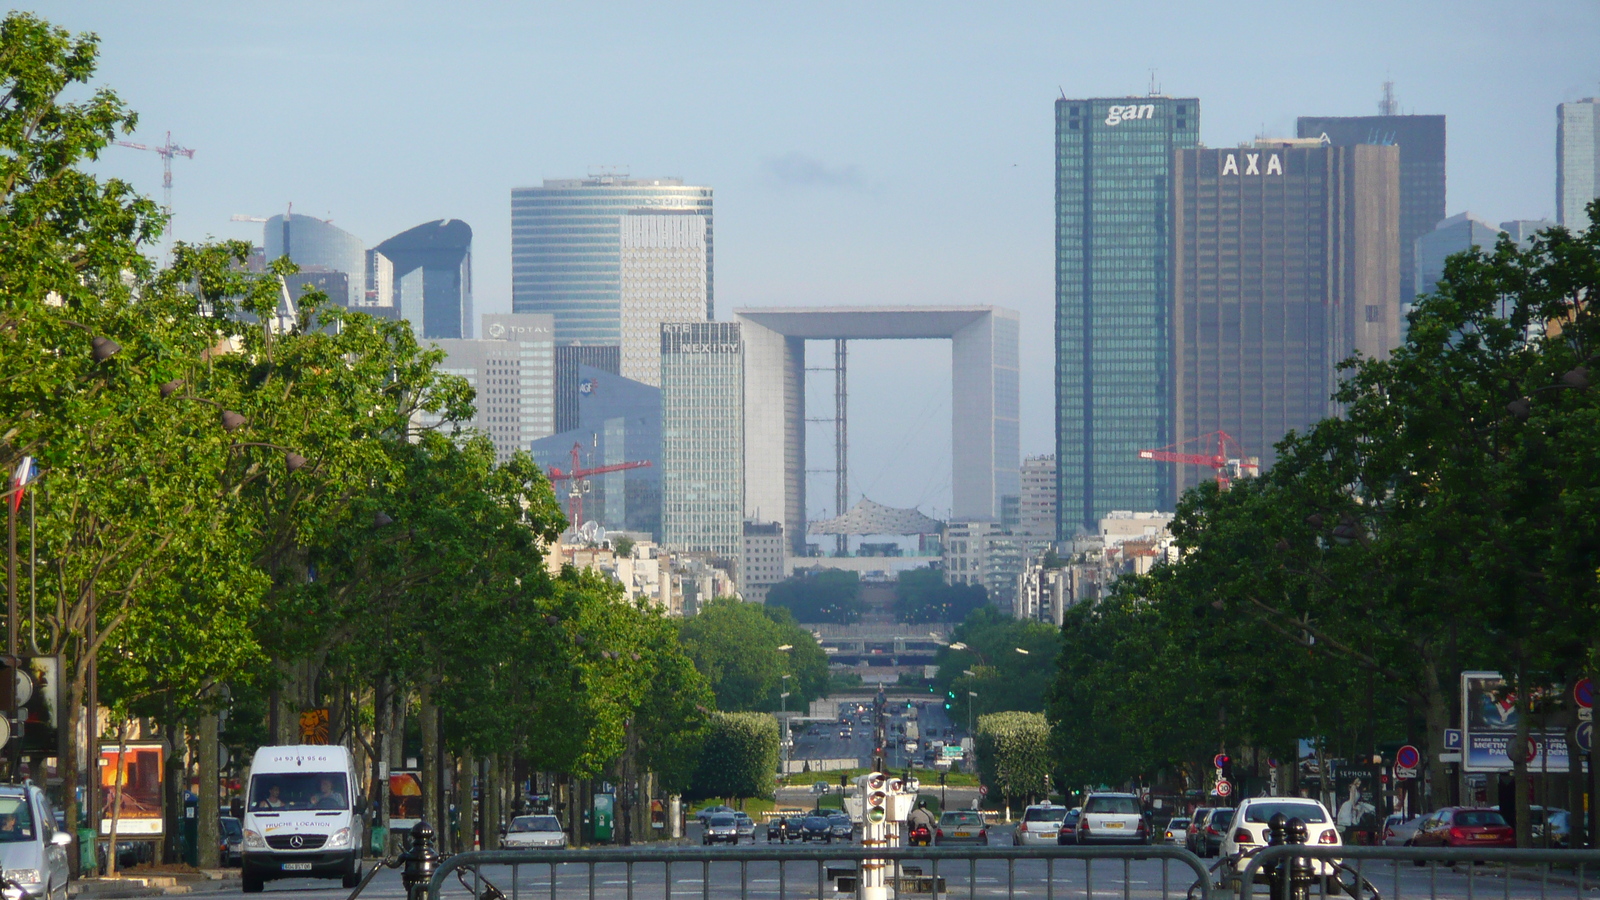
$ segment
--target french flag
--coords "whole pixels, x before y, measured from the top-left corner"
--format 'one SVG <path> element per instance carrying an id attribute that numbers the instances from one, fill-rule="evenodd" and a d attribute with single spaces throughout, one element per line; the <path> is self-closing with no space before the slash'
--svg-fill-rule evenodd
<path id="1" fill-rule="evenodd" d="M 38 477 L 38 468 L 32 456 L 25 456 L 16 468 L 11 480 L 13 489 L 12 495 L 10 499 L 13 512 L 19 511 L 27 486 Z"/>

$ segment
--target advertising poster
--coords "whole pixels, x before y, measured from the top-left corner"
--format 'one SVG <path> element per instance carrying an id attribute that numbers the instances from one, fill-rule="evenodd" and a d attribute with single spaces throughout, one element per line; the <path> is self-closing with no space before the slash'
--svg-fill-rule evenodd
<path id="1" fill-rule="evenodd" d="M 1510 772 L 1514 768 L 1506 750 L 1516 733 L 1518 715 L 1514 698 L 1507 690 L 1503 677 L 1497 672 L 1467 672 L 1462 674 L 1462 720 L 1464 731 L 1463 766 L 1466 772 Z M 1530 735 L 1537 745 L 1537 754 L 1527 766 L 1531 772 L 1567 772 L 1569 763 L 1564 730 L 1554 729 L 1541 734 L 1535 732 Z"/>
<path id="2" fill-rule="evenodd" d="M 45 754 L 53 757 L 59 750 L 60 684 L 60 658 L 52 656 L 24 657 L 25 675 L 19 675 L 17 687 L 20 718 L 23 724 L 22 745 L 25 754 Z"/>
<path id="3" fill-rule="evenodd" d="M 423 818 L 423 800 L 420 772 L 395 770 L 389 774 L 389 828 L 396 831 L 410 828 Z"/>
<path id="4" fill-rule="evenodd" d="M 117 744 L 101 744 L 98 786 L 101 793 L 101 808 L 100 834 L 111 834 L 112 815 L 117 803 L 116 788 L 121 781 L 121 805 L 117 828 L 118 836 L 159 836 L 164 833 L 162 811 L 164 746 L 158 743 L 128 743 L 120 759 Z"/>

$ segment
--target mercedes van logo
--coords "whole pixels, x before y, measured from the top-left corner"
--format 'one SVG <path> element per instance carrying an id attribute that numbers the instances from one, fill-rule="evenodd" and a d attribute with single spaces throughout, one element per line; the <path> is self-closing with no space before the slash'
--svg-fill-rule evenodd
<path id="1" fill-rule="evenodd" d="M 304 846 L 304 838 L 300 835 L 293 835 L 289 842 L 291 847 L 298 850 Z"/>

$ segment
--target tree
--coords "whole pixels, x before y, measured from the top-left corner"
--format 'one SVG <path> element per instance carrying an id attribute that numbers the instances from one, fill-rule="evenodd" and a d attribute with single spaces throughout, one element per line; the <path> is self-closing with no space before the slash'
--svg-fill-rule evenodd
<path id="1" fill-rule="evenodd" d="M 716 695 L 718 708 L 726 711 L 779 710 L 784 673 L 790 674 L 790 709 L 802 709 L 813 699 L 825 695 L 829 683 L 826 657 L 812 634 L 796 624 L 785 609 L 747 603 L 731 598 L 719 598 L 706 603 L 697 615 L 684 622 L 680 633 L 685 649 Z"/>
<path id="2" fill-rule="evenodd" d="M 715 713 L 711 718 L 689 795 L 692 799 L 727 798 L 741 800 L 748 798 L 770 798 L 774 795 L 776 771 L 779 757 L 778 729 L 775 719 L 769 715 L 754 713 Z"/>
<path id="3" fill-rule="evenodd" d="M 852 571 L 822 570 L 793 576 L 771 587 L 766 598 L 766 606 L 787 608 L 796 621 L 807 623 L 831 623 L 845 625 L 859 621 L 863 606 L 859 598 L 859 575 Z"/>
<path id="4" fill-rule="evenodd" d="M 1052 770 L 1049 727 L 1042 713 L 1020 712 L 1002 712 L 983 716 L 978 721 L 974 744 L 981 782 L 997 790 L 1008 807 L 1010 798 L 1033 798 L 1048 795 Z"/>
<path id="5" fill-rule="evenodd" d="M 1060 634 L 1049 625 L 1034 621 L 1012 619 L 987 605 L 969 614 L 951 633 L 951 643 L 940 649 L 934 660 L 939 668 L 933 686 L 964 708 L 970 701 L 975 714 L 1013 710 L 1042 713 L 1046 694 L 1054 675 L 1055 661 L 1060 645 Z M 976 692 L 977 698 L 968 698 L 968 692 Z"/>
<path id="6" fill-rule="evenodd" d="M 929 622 L 961 622 L 973 612 L 989 605 L 986 590 L 980 585 L 953 585 L 946 583 L 942 572 L 934 569 L 913 569 L 900 572 L 896 582 L 894 607 L 897 620 L 910 624 Z"/>

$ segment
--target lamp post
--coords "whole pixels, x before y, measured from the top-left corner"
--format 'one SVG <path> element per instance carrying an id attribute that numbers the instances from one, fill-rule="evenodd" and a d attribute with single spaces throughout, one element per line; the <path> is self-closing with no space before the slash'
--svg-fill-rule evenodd
<path id="1" fill-rule="evenodd" d="M 968 690 L 969 704 L 969 720 L 968 737 L 975 737 L 974 726 L 974 717 L 973 713 L 974 705 L 974 699 L 978 696 L 977 692 Z"/>

